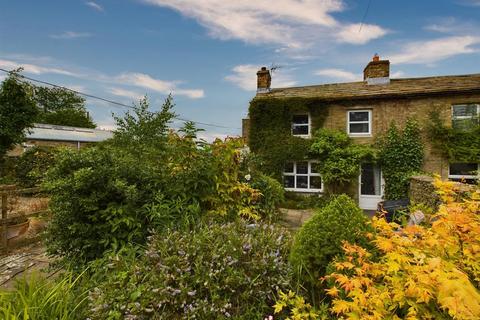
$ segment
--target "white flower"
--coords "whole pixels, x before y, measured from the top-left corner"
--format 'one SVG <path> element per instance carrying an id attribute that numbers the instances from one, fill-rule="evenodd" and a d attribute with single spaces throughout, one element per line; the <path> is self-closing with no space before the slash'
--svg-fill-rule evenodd
<path id="1" fill-rule="evenodd" d="M 245 179 L 248 181 L 252 180 L 251 179 L 251 175 L 250 174 L 246 174 L 248 175 L 245 175 Z"/>

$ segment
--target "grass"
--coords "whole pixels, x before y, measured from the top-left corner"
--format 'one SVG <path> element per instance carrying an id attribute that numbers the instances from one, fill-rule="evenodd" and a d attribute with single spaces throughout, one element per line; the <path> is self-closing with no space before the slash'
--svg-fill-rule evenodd
<path id="1" fill-rule="evenodd" d="M 71 275 L 65 275 L 57 280 L 49 280 L 36 273 L 17 281 L 13 290 L 0 290 L 0 318 L 7 320 L 48 320 L 55 319 L 57 320 L 78 319 L 82 318 L 87 302 L 87 290 L 82 290 L 80 283 L 83 274 L 75 277 Z"/>

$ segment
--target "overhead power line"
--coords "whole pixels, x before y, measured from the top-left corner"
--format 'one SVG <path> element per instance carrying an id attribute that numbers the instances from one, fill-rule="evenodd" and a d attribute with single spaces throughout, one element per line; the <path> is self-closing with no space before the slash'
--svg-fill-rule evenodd
<path id="1" fill-rule="evenodd" d="M 368 14 L 371 3 L 371 0 L 369 0 L 368 3 L 366 10 L 361 21 L 361 23 L 359 29 L 359 34 L 361 31 L 365 21 Z"/>
<path id="2" fill-rule="evenodd" d="M 135 109 L 135 106 L 129 105 L 109 99 L 86 93 L 66 87 L 45 81 L 29 77 L 24 75 L 18 74 L 18 76 L 24 79 L 38 83 L 54 87 L 63 89 L 90 98 L 95 99 L 109 103 L 116 107 L 123 107 L 131 109 Z M 235 127 L 231 127 L 215 124 L 196 121 L 191 120 L 180 117 L 174 117 L 174 119 L 184 122 L 191 122 L 200 125 L 220 128 L 241 130 L 241 128 Z M 1 68 L 0 67 L 0 71 L 10 74 L 14 72 Z"/>

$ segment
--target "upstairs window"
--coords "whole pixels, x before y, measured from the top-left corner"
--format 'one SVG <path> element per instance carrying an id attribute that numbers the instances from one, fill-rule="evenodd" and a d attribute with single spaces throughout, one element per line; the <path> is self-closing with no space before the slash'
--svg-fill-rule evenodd
<path id="1" fill-rule="evenodd" d="M 284 180 L 284 185 L 285 189 L 289 191 L 304 192 L 323 192 L 323 186 L 321 176 L 317 168 L 318 163 L 314 161 L 299 161 L 297 162 L 290 162 L 286 163 L 284 170 L 283 176 Z"/>
<path id="2" fill-rule="evenodd" d="M 449 166 L 449 176 L 448 174 L 449 179 L 458 181 L 462 180 L 468 183 L 474 183 L 480 176 L 479 168 L 479 164 L 475 163 L 451 163 Z"/>
<path id="3" fill-rule="evenodd" d="M 296 115 L 293 115 L 292 120 L 292 135 L 297 136 L 301 136 L 308 137 L 310 134 L 310 118 L 308 114 L 300 114 Z"/>
<path id="4" fill-rule="evenodd" d="M 460 105 L 452 105 L 452 127 L 456 129 L 465 130 L 472 129 L 479 125 L 480 104 L 464 104 Z"/>
<path id="5" fill-rule="evenodd" d="M 353 111 L 348 111 L 347 116 L 347 131 L 349 135 L 354 136 L 362 136 L 371 135 L 371 110 L 351 110 Z"/>

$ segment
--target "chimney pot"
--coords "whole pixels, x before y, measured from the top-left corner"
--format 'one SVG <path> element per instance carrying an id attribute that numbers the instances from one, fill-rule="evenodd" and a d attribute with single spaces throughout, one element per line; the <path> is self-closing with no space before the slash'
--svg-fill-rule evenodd
<path id="1" fill-rule="evenodd" d="M 265 67 L 261 67 L 261 68 L 257 73 L 257 92 L 268 92 L 270 91 L 271 81 L 271 77 L 270 70 L 269 70 Z"/>
<path id="2" fill-rule="evenodd" d="M 372 61 L 380 61 L 380 58 L 378 54 L 376 52 L 375 55 L 373 57 Z"/>

